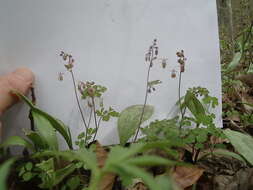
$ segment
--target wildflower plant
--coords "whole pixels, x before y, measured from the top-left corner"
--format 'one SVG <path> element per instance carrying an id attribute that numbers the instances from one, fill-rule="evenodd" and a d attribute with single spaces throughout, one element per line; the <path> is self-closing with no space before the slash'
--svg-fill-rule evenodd
<path id="1" fill-rule="evenodd" d="M 151 69 L 156 61 L 159 60 L 157 61 L 161 60 L 161 62 L 162 68 L 166 68 L 167 62 L 166 64 L 167 59 L 165 58 L 158 58 L 159 50 L 158 44 L 157 43 L 157 39 L 154 39 L 152 44 L 145 55 L 145 62 L 147 63 L 148 67 L 146 83 L 146 87 L 144 101 L 140 117 L 137 128 L 134 138 L 134 142 L 136 141 L 140 130 L 141 125 L 143 121 L 144 114 L 148 98 L 148 94 L 156 90 L 155 86 L 161 83 L 163 82 L 159 80 L 156 80 L 150 81 L 150 75 Z"/>
<path id="2" fill-rule="evenodd" d="M 94 81 L 88 81 L 84 82 L 80 80 L 76 86 L 75 76 L 73 70 L 74 65 L 74 61 L 73 56 L 62 51 L 60 55 L 65 62 L 64 66 L 71 74 L 74 90 L 75 96 L 80 114 L 86 131 L 79 133 L 76 143 L 80 148 L 88 145 L 89 141 L 94 141 L 96 138 L 101 122 L 102 121 L 109 121 L 113 117 L 118 117 L 119 113 L 110 106 L 107 110 L 104 106 L 103 99 L 103 94 L 106 92 L 107 88 L 101 85 L 96 84 Z M 80 103 L 80 98 L 88 103 L 85 108 L 89 109 L 89 114 L 88 118 L 85 118 L 81 102 Z M 93 116 L 94 125 L 92 128 L 91 124 L 92 118 Z M 63 74 L 60 72 L 61 80 Z"/>

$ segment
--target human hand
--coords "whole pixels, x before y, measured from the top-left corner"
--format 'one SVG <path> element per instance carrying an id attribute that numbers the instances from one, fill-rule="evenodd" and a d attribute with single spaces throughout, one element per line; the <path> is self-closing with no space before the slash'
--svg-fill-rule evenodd
<path id="1" fill-rule="evenodd" d="M 19 68 L 15 70 L 15 71 L 5 75 L 1 76 L 0 77 L 0 116 L 9 108 L 13 105 L 18 102 L 18 97 L 11 93 L 11 90 L 16 90 L 24 94 L 27 94 L 29 90 L 32 86 L 34 81 L 34 75 L 30 69 L 26 68 Z M 1 135 L 1 121 L 0 123 L 0 137 Z"/>

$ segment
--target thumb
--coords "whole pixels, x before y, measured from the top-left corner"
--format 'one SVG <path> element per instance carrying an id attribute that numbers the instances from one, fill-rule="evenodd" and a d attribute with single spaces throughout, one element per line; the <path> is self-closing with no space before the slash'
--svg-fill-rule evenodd
<path id="1" fill-rule="evenodd" d="M 28 94 L 27 93 L 32 86 L 35 78 L 33 72 L 27 68 L 18 68 L 13 72 L 8 74 L 1 77 L 0 78 L 0 115 L 7 109 L 17 102 L 17 97 L 11 93 L 11 90 L 16 90 L 24 94 Z"/>

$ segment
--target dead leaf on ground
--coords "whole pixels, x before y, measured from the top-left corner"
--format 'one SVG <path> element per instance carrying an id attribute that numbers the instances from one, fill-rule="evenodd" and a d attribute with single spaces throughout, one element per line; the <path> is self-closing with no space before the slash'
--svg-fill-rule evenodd
<path id="1" fill-rule="evenodd" d="M 193 185 L 194 184 L 195 184 L 202 175 L 204 171 L 205 170 L 197 167 L 190 167 L 180 166 L 176 166 L 172 174 L 173 179 L 174 179 L 178 186 L 182 188 L 183 189 Z"/>
<path id="2" fill-rule="evenodd" d="M 116 175 L 112 173 L 107 173 L 102 179 L 99 186 L 99 190 L 112 190 L 113 186 L 115 181 Z M 99 168 L 100 168 L 104 167 L 104 165 L 106 161 L 108 154 L 108 153 L 101 145 L 97 140 L 96 143 L 96 155 Z"/>
<path id="3" fill-rule="evenodd" d="M 214 136 L 211 136 L 210 139 L 211 144 L 214 145 L 219 144 L 228 143 L 230 142 L 226 139 Z"/>

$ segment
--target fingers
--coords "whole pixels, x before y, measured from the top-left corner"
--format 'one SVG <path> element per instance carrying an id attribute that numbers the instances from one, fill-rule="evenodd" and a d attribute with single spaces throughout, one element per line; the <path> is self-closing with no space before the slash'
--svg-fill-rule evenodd
<path id="1" fill-rule="evenodd" d="M 13 72 L 8 74 L 1 77 L 0 78 L 0 115 L 7 109 L 15 103 L 18 101 L 17 97 L 11 93 L 11 90 L 15 90 L 14 89 L 24 94 L 28 94 L 27 93 L 32 86 L 34 82 L 35 77 L 31 70 L 30 70 L 27 68 L 19 68 Z"/>

